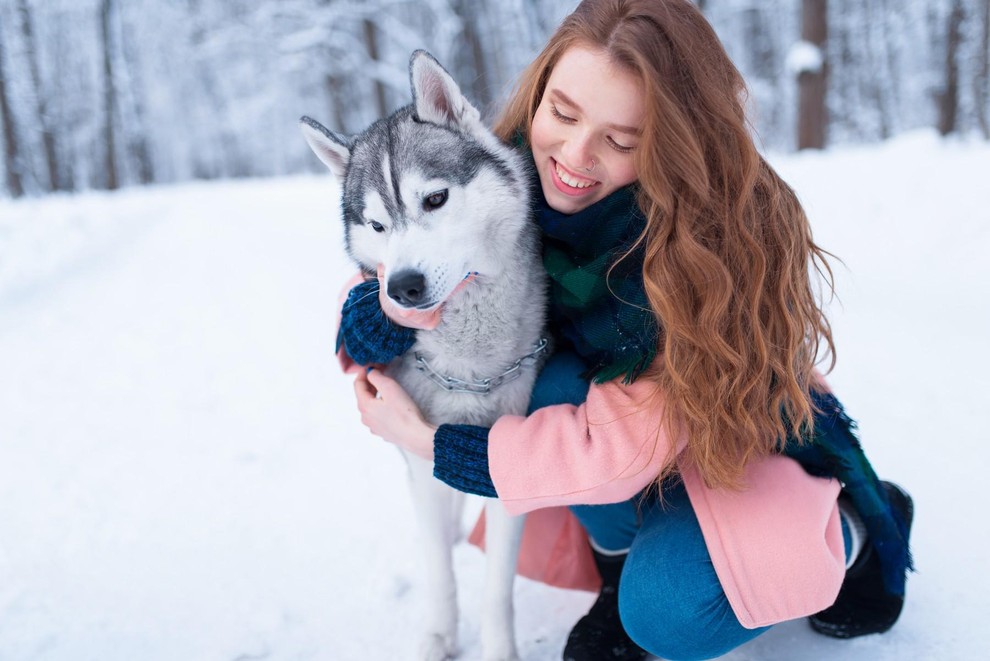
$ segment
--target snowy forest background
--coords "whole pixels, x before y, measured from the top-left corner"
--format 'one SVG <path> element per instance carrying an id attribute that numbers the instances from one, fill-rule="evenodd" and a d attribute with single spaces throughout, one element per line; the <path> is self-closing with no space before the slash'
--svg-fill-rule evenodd
<path id="1" fill-rule="evenodd" d="M 0 0 L 0 196 L 38 195 L 57 190 L 109 189 L 154 182 L 283 175 L 321 168 L 299 138 L 295 120 L 307 113 L 340 131 L 353 132 L 409 100 L 406 64 L 412 50 L 426 47 L 448 67 L 470 97 L 490 114 L 575 0 L 65 0 Z M 820 131 L 825 145 L 878 141 L 918 127 L 937 127 L 942 134 L 967 133 L 990 139 L 988 87 L 990 50 L 990 0 L 698 0 L 750 85 L 753 122 L 763 144 L 777 150 L 796 150 L 802 94 L 796 72 L 808 62 L 794 46 L 802 39 L 821 42 L 826 62 Z M 818 11 L 817 25 L 807 22 Z"/>

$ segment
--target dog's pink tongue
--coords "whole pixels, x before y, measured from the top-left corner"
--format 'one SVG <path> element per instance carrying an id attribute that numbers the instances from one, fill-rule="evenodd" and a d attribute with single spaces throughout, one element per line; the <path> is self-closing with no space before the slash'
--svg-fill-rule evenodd
<path id="1" fill-rule="evenodd" d="M 401 308 L 393 304 L 384 291 L 384 287 L 379 294 L 381 306 L 386 316 L 399 325 L 411 328 L 429 330 L 435 329 L 441 323 L 441 308 L 439 307 L 431 311 L 420 311 Z"/>
<path id="2" fill-rule="evenodd" d="M 387 295 L 383 275 L 383 269 L 380 265 L 377 272 L 379 283 L 379 299 L 382 309 L 386 316 L 399 325 L 411 328 L 427 330 L 435 329 L 440 323 L 441 319 L 442 305 L 430 311 L 421 311 L 402 308 L 394 304 Z M 452 291 L 451 296 L 459 292 L 475 276 L 469 275 Z"/>

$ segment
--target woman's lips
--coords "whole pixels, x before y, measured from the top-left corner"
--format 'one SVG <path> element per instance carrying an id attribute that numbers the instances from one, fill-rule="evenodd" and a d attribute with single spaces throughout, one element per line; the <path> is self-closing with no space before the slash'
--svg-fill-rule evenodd
<path id="1" fill-rule="evenodd" d="M 582 177 L 580 177 L 558 163 L 555 159 L 551 158 L 550 163 L 551 178 L 556 188 L 563 193 L 570 196 L 582 196 L 587 194 L 598 186 L 600 182 Z M 580 185 L 572 185 L 566 182 L 561 178 L 561 174 L 570 181 Z"/>

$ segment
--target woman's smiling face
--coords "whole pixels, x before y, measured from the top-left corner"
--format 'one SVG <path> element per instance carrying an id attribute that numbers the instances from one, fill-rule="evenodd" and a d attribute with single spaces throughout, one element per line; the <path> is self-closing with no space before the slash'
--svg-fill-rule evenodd
<path id="1" fill-rule="evenodd" d="M 628 70 L 612 63 L 605 51 L 578 45 L 565 51 L 553 69 L 532 123 L 530 142 L 543 192 L 551 208 L 566 214 L 574 214 L 638 179 L 632 153 L 638 145 L 645 111 L 642 86 L 636 76 Z"/>

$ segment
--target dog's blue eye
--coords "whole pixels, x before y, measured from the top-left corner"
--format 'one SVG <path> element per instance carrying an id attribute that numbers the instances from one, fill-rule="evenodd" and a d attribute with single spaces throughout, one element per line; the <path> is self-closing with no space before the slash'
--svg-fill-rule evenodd
<path id="1" fill-rule="evenodd" d="M 435 192 L 424 198 L 423 205 L 424 210 L 431 211 L 442 207 L 448 199 L 448 189 L 443 189 L 443 190 Z"/>
<path id="2" fill-rule="evenodd" d="M 380 223 L 376 221 L 372 221 L 369 223 L 373 230 L 380 233 L 385 231 L 385 227 Z"/>

